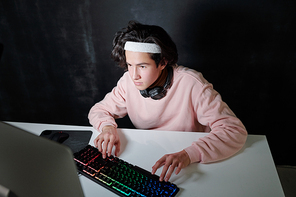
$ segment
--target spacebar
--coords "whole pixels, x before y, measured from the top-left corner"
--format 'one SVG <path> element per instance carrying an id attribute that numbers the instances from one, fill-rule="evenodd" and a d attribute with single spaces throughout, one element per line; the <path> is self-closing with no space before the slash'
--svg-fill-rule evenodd
<path id="1" fill-rule="evenodd" d="M 134 166 L 134 170 L 150 178 L 154 180 L 159 180 L 159 176 L 151 174 L 152 173 L 140 167 L 136 166 Z"/>

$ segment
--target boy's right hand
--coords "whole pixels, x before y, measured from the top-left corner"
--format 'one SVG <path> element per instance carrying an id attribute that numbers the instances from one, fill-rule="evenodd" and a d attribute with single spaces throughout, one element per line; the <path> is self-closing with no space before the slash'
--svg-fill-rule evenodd
<path id="1" fill-rule="evenodd" d="M 94 144 L 102 154 L 102 157 L 105 159 L 108 151 L 108 157 L 110 157 L 114 145 L 115 147 L 115 156 L 117 156 L 120 150 L 120 141 L 119 136 L 115 127 L 113 126 L 106 126 L 102 128 L 102 133 L 98 135 L 98 137 L 94 140 Z"/>

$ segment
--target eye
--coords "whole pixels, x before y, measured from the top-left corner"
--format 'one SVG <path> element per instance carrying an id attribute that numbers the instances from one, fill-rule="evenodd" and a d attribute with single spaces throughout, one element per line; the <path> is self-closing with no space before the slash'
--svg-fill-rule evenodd
<path id="1" fill-rule="evenodd" d="M 141 65 L 141 66 L 139 67 L 143 69 L 147 67 L 145 65 Z"/>

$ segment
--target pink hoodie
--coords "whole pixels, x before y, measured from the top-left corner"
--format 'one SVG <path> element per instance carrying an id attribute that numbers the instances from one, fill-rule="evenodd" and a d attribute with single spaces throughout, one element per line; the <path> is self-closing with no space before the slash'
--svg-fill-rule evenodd
<path id="1" fill-rule="evenodd" d="M 192 145 L 184 149 L 188 154 L 192 162 L 208 163 L 224 159 L 231 156 L 241 149 L 245 142 L 247 137 L 247 131 L 242 123 L 222 100 L 220 94 L 214 90 L 212 84 L 208 83 L 199 72 L 182 66 L 174 67 L 174 74 L 171 88 L 167 91 L 167 95 L 163 98 L 159 100 L 154 100 L 150 98 L 144 98 L 134 84 L 128 72 L 123 75 L 111 92 L 107 94 L 103 100 L 92 107 L 89 114 L 90 123 L 99 131 L 106 125 L 112 125 L 118 127 L 114 119 L 121 118 L 128 114 L 135 127 L 141 129 L 151 129 L 175 131 L 210 132 L 208 135 L 193 142 Z"/>

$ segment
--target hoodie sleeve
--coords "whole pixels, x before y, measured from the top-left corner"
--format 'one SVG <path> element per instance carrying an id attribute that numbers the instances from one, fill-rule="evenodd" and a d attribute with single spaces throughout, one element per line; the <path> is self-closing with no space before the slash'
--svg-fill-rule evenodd
<path id="1" fill-rule="evenodd" d="M 247 136 L 247 131 L 242 123 L 235 115 L 230 109 L 226 103 L 222 101 L 220 94 L 214 90 L 211 84 L 206 83 L 198 93 L 192 95 L 195 99 L 194 105 L 198 120 L 201 124 L 206 126 L 210 128 L 210 132 L 207 136 L 200 138 L 196 141 L 193 142 L 191 146 L 184 149 L 188 154 L 192 162 L 208 163 L 217 161 L 225 159 L 233 155 L 241 149 L 245 143 Z"/>
<path id="2" fill-rule="evenodd" d="M 118 82 L 116 87 L 114 87 L 112 91 L 106 95 L 104 99 L 101 101 L 97 103 L 91 108 L 89 113 L 88 116 L 90 124 L 96 129 L 100 132 L 104 126 L 111 125 L 117 128 L 117 125 L 115 121 L 116 118 L 121 118 L 125 116 L 127 114 L 125 98 L 126 93 L 125 84 L 125 76 L 126 78 L 125 74 Z"/>

